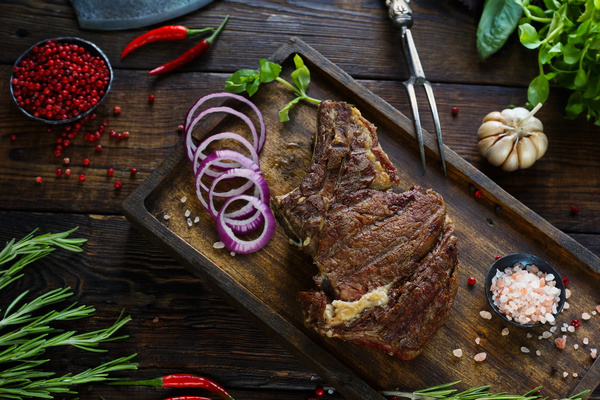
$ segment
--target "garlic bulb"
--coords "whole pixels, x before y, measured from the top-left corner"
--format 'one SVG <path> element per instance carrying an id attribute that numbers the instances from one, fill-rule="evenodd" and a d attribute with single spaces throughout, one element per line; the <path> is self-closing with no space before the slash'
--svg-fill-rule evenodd
<path id="1" fill-rule="evenodd" d="M 492 165 L 501 167 L 505 171 L 514 171 L 520 168 L 524 169 L 531 166 L 544 155 L 548 146 L 547 136 L 543 132 L 543 126 L 540 120 L 533 116 L 543 104 L 540 103 L 531 111 L 521 107 L 506 109 L 501 112 L 494 111 L 486 115 L 481 126 L 478 131 L 478 150 Z"/>

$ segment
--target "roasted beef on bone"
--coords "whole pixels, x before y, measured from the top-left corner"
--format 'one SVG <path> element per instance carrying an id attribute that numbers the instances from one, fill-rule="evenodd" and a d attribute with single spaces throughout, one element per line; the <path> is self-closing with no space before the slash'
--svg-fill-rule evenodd
<path id="1" fill-rule="evenodd" d="M 403 193 L 396 193 L 391 188 L 399 181 L 397 171 L 379 145 L 375 127 L 360 115 L 359 111 L 345 103 L 326 101 L 319 106 L 317 117 L 317 130 L 312 163 L 306 176 L 300 186 L 287 194 L 273 197 L 273 206 L 290 240 L 311 256 L 320 272 L 314 278 L 318 288 L 298 294 L 306 324 L 324 335 L 375 347 L 403 359 L 415 358 L 433 337 L 449 314 L 457 290 L 458 278 L 458 255 L 453 226 L 448 217 L 442 197 L 433 191 L 415 187 Z"/>

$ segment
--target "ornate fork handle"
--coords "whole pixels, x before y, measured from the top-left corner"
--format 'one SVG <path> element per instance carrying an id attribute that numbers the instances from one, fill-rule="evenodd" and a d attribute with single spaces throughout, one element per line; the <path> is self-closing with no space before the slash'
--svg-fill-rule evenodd
<path id="1" fill-rule="evenodd" d="M 386 4 L 389 10 L 389 15 L 397 29 L 404 27 L 409 28 L 413 25 L 412 11 L 409 6 L 410 0 L 386 0 Z"/>

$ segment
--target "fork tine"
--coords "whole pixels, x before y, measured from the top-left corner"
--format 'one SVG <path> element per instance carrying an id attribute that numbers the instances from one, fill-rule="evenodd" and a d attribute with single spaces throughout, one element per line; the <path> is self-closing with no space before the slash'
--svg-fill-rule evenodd
<path id="1" fill-rule="evenodd" d="M 418 107 L 418 104 L 413 82 L 411 81 L 405 81 L 404 84 L 407 90 L 410 102 L 411 111 L 412 111 L 415 133 L 417 140 L 419 148 L 423 172 L 425 176 L 426 168 L 425 151 L 424 147 L 422 130 L 421 125 Z"/>
<path id="2" fill-rule="evenodd" d="M 431 85 L 429 81 L 425 80 L 423 84 L 430 107 L 434 123 L 439 153 L 441 161 L 443 167 L 444 175 L 448 174 L 447 173 L 445 160 L 444 147 L 442 139 L 441 126 L 440 122 L 436 103 L 435 99 Z"/>

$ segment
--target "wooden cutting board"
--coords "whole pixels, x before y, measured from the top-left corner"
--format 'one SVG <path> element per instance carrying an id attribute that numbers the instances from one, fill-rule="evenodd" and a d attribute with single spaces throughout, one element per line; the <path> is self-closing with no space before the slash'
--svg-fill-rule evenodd
<path id="1" fill-rule="evenodd" d="M 374 349 L 320 336 L 304 326 L 295 294 L 313 287 L 312 277 L 317 271 L 311 260 L 289 243 L 280 226 L 266 248 L 249 255 L 232 255 L 226 250 L 212 247 L 218 238 L 214 224 L 195 196 L 192 171 L 182 144 L 124 203 L 124 211 L 131 223 L 164 246 L 182 263 L 208 282 L 259 326 L 279 340 L 282 344 L 349 399 L 384 399 L 380 391 L 398 389 L 410 391 L 459 380 L 458 389 L 490 384 L 492 393 L 523 394 L 541 384 L 544 397 L 561 398 L 588 389 L 593 390 L 600 380 L 600 364 L 590 357 L 590 349 L 600 347 L 600 315 L 593 315 L 588 321 L 581 320 L 582 312 L 592 313 L 600 302 L 600 259 L 524 206 L 451 150 L 446 147 L 447 177 L 442 170 L 434 137 L 426 132 L 427 172 L 422 171 L 411 120 L 357 83 L 348 75 L 300 40 L 293 38 L 270 58 L 283 66 L 282 77 L 288 79 L 294 67 L 293 56 L 299 53 L 311 71 L 310 96 L 354 104 L 377 128 L 381 145 L 400 172 L 400 192 L 416 185 L 433 189 L 443 195 L 457 230 L 461 278 L 458 292 L 450 317 L 421 355 L 410 361 L 398 360 Z M 570 280 L 570 308 L 558 315 L 558 327 L 578 317 L 582 325 L 573 333 L 556 332 L 550 339 L 539 339 L 546 328 L 516 329 L 495 316 L 490 321 L 480 317 L 480 310 L 491 311 L 486 301 L 483 285 L 485 275 L 496 256 L 519 252 L 532 253 L 548 261 Z M 294 189 L 303 179 L 312 157 L 312 136 L 316 128 L 316 106 L 302 103 L 290 112 L 291 122 L 279 123 L 278 112 L 294 96 L 280 83 L 270 83 L 262 87 L 251 99 L 264 114 L 268 131 L 267 142 L 261 156 L 261 168 L 274 196 Z M 244 130 L 243 123 L 234 117 L 225 115 L 217 121 L 208 121 L 194 132 L 199 140 L 215 132 Z M 567 347 L 561 351 L 554 346 L 554 338 L 567 334 Z M 475 362 L 473 356 L 485 351 L 488 358 L 483 362 Z M 188 227 L 186 210 L 200 221 Z M 229 104 L 251 116 L 246 106 Z M 470 275 L 478 279 L 474 286 L 466 284 Z M 463 357 L 453 357 L 453 349 L 462 349 Z M 511 332 L 507 335 L 500 334 L 506 326 Z"/>

